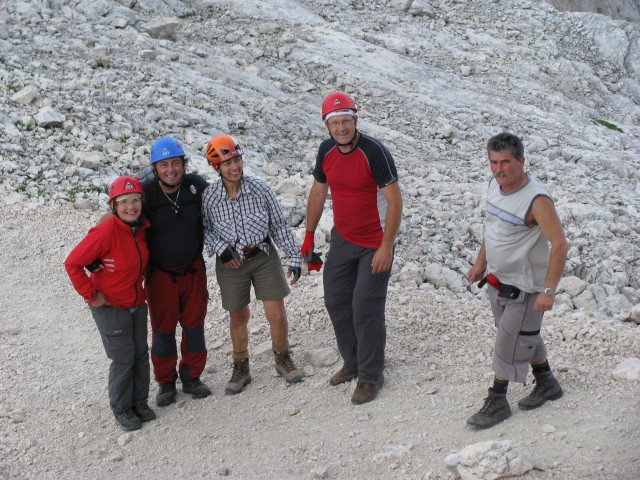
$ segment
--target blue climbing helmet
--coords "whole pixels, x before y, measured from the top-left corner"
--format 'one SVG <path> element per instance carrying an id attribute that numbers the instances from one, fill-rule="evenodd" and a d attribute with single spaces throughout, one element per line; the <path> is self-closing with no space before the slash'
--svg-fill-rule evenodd
<path id="1" fill-rule="evenodd" d="M 178 157 L 184 158 L 186 155 L 184 150 L 178 141 L 170 137 L 162 137 L 153 144 L 151 151 L 151 164 L 155 164 L 156 162 L 171 158 Z"/>

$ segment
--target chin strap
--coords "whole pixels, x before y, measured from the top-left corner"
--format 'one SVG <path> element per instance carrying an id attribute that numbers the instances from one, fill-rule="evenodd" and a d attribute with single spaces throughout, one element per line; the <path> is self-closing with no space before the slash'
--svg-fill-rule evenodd
<path id="1" fill-rule="evenodd" d="M 112 211 L 113 215 L 123 222 L 124 223 L 133 229 L 137 229 L 141 227 L 143 223 L 144 219 L 144 215 L 142 212 L 141 214 L 138 218 L 138 219 L 132 222 L 128 222 L 119 217 L 115 208 L 113 208 Z"/>
<path id="2" fill-rule="evenodd" d="M 169 189 L 173 189 L 179 186 L 179 184 L 173 185 L 167 183 L 163 181 L 158 177 L 158 181 L 163 185 L 169 188 Z"/>
<path id="3" fill-rule="evenodd" d="M 132 222 L 123 222 L 125 223 L 129 226 L 134 229 L 137 229 L 141 227 L 143 223 L 143 217 L 141 214 L 140 216 L 136 221 Z"/>
<path id="4" fill-rule="evenodd" d="M 339 143 L 334 137 L 334 140 L 336 140 L 337 145 L 341 147 L 344 146 L 352 146 L 359 132 L 358 133 L 357 127 L 352 138 L 348 143 Z"/>

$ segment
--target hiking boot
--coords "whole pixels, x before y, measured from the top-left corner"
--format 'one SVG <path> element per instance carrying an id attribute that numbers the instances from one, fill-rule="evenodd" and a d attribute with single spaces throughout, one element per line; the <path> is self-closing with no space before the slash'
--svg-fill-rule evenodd
<path id="1" fill-rule="evenodd" d="M 169 382 L 165 383 L 161 383 L 156 397 L 156 404 L 160 407 L 167 406 L 175 402 L 177 393 L 176 386 L 175 382 Z"/>
<path id="2" fill-rule="evenodd" d="M 548 400 L 556 400 L 563 396 L 563 391 L 559 383 L 551 371 L 535 374 L 535 386 L 531 393 L 527 396 L 518 401 L 518 405 L 521 410 L 529 410 L 537 408 L 543 405 Z"/>
<path id="3" fill-rule="evenodd" d="M 239 393 L 243 390 L 244 386 L 251 382 L 251 378 L 249 364 L 249 358 L 241 360 L 234 360 L 232 375 L 229 381 L 226 385 L 225 390 L 225 395 L 234 395 Z"/>
<path id="4" fill-rule="evenodd" d="M 384 383 L 384 377 L 381 373 L 379 380 L 375 384 L 371 384 L 358 382 L 356 387 L 352 395 L 351 402 L 357 405 L 367 403 L 375 399 L 379 391 L 382 387 Z"/>
<path id="5" fill-rule="evenodd" d="M 128 410 L 123 412 L 117 413 L 113 413 L 116 420 L 122 427 L 126 431 L 137 430 L 141 428 L 142 424 L 141 420 L 136 416 L 132 410 Z"/>
<path id="6" fill-rule="evenodd" d="M 494 392 L 492 388 L 488 388 L 488 395 L 482 408 L 467 420 L 467 424 L 477 429 L 484 429 L 489 428 L 497 424 L 510 417 L 512 413 L 511 409 L 506 398 L 506 394 L 498 394 Z"/>
<path id="7" fill-rule="evenodd" d="M 344 383 L 349 382 L 354 379 L 357 378 L 358 374 L 357 369 L 350 371 L 344 366 L 330 378 L 329 381 L 330 385 L 335 386 Z"/>
<path id="8" fill-rule="evenodd" d="M 155 419 L 156 415 L 154 411 L 150 408 L 147 402 L 143 402 L 132 407 L 133 412 L 138 418 L 141 422 L 147 422 Z"/>
<path id="9" fill-rule="evenodd" d="M 301 381 L 304 376 L 304 372 L 296 367 L 291 357 L 290 350 L 287 350 L 282 352 L 274 352 L 275 368 L 278 373 L 285 378 L 287 383 L 297 383 Z"/>
<path id="10" fill-rule="evenodd" d="M 197 379 L 182 380 L 182 389 L 183 393 L 187 394 L 191 394 L 192 398 L 196 399 L 200 399 L 209 396 L 212 392 L 206 384 L 202 383 L 200 379 L 196 378 Z"/>

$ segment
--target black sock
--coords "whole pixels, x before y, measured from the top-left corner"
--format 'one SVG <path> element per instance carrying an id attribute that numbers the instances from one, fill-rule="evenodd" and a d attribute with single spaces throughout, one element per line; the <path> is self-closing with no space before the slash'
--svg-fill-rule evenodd
<path id="1" fill-rule="evenodd" d="M 550 366 L 547 360 L 545 363 L 540 365 L 532 365 L 532 371 L 534 375 L 552 371 L 551 370 Z"/>
<path id="2" fill-rule="evenodd" d="M 494 393 L 501 394 L 506 394 L 509 382 L 508 380 L 499 380 L 494 378 L 493 389 Z"/>

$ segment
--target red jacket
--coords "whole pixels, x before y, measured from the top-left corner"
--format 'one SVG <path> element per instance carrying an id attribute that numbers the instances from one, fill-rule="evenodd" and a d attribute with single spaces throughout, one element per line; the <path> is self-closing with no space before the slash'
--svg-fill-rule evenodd
<path id="1" fill-rule="evenodd" d="M 146 219 L 134 235 L 130 227 L 114 215 L 98 225 L 90 229 L 86 237 L 73 249 L 64 262 L 67 272 L 76 291 L 88 301 L 92 298 L 96 290 L 101 292 L 110 304 L 118 308 L 127 309 L 143 305 L 146 299 L 142 283 L 149 256 L 145 234 L 151 223 Z M 85 272 L 84 267 L 99 258 L 105 267 L 100 271 L 89 276 Z"/>

